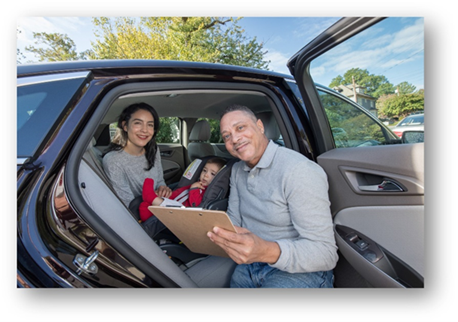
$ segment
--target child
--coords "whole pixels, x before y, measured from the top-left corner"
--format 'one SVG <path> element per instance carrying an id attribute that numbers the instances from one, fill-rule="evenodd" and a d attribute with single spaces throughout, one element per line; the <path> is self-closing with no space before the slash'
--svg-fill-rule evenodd
<path id="1" fill-rule="evenodd" d="M 218 172 L 226 163 L 224 159 L 217 157 L 213 157 L 208 160 L 202 170 L 199 181 L 187 186 L 174 190 L 169 198 L 158 197 L 154 190 L 154 180 L 150 178 L 145 179 L 142 192 L 143 201 L 139 207 L 140 217 L 143 222 L 153 215 L 148 208 L 150 206 L 165 206 L 170 205 L 190 207 L 198 207 L 202 201 L 206 187 L 210 184 Z"/>

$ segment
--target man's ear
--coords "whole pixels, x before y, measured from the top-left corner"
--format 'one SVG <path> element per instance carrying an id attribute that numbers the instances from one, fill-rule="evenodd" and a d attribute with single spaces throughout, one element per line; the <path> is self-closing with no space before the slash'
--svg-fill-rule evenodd
<path id="1" fill-rule="evenodd" d="M 264 133 L 264 126 L 261 120 L 259 118 L 256 123 L 257 127 L 260 129 L 261 133 L 265 134 Z"/>

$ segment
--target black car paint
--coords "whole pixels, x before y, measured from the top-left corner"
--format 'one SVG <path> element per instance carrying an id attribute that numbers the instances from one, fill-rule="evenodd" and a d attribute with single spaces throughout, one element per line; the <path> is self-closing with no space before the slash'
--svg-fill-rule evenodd
<path id="1" fill-rule="evenodd" d="M 63 188 L 64 180 L 63 171 L 72 171 L 66 168 L 69 156 L 79 135 L 105 94 L 114 87 L 131 82 L 140 82 L 146 79 L 157 81 L 187 80 L 192 81 L 207 79 L 209 75 L 216 81 L 263 84 L 275 93 L 282 102 L 289 117 L 294 125 L 294 133 L 299 140 L 299 151 L 312 158 L 313 142 L 306 134 L 306 116 L 303 109 L 298 108 L 297 99 L 285 84 L 285 75 L 243 68 L 220 65 L 195 63 L 136 61 L 111 61 L 91 62 L 41 64 L 26 66 L 18 66 L 18 78 L 35 75 L 82 71 L 92 71 L 86 83 L 74 97 L 73 101 L 35 155 L 29 157 L 25 164 L 18 166 L 17 196 L 18 222 L 18 287 L 177 287 L 174 283 L 166 278 L 161 272 L 139 262 L 132 263 L 123 257 L 120 253 L 136 252 L 128 246 L 117 243 L 115 237 L 110 243 L 99 236 L 91 227 L 97 227 L 96 223 L 89 224 L 80 216 Z M 102 253 L 98 258 L 99 273 L 95 277 L 88 274 L 78 275 L 72 262 L 76 254 L 90 255 L 91 251 L 96 248 Z M 98 224 L 99 229 L 110 229 Z"/>

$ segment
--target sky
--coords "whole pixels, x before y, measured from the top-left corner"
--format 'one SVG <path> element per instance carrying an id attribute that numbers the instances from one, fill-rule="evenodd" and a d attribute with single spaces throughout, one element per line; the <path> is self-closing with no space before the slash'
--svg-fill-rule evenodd
<path id="1" fill-rule="evenodd" d="M 249 38 L 254 38 L 263 43 L 265 48 L 268 52 L 266 59 L 271 61 L 270 68 L 275 71 L 289 74 L 286 64 L 288 59 L 323 30 L 339 19 L 338 17 L 245 17 L 238 22 L 243 28 Z M 23 48 L 30 45 L 34 45 L 33 32 L 45 32 L 49 33 L 54 32 L 66 34 L 74 41 L 78 52 L 91 48 L 91 41 L 95 41 L 91 17 L 23 17 L 18 20 L 18 28 L 21 32 L 18 36 L 18 47 L 24 55 L 27 53 Z M 33 54 L 28 53 L 28 57 L 34 59 Z"/>
<path id="2" fill-rule="evenodd" d="M 380 35 L 368 35 L 366 42 L 372 40 L 371 50 L 363 50 L 360 42 L 346 55 L 351 55 L 351 59 L 347 57 L 337 63 L 335 55 L 317 65 L 313 64 L 312 75 L 317 82 L 327 86 L 336 75 L 342 75 L 349 69 L 355 67 L 366 69 L 372 74 L 386 76 L 394 86 L 406 80 L 418 89 L 424 88 L 424 61 L 423 57 L 424 39 L 424 23 L 422 18 L 399 18 L 396 22 L 396 30 L 390 32 L 392 38 L 398 38 L 396 43 L 409 44 L 408 50 L 416 53 L 415 60 L 401 62 L 395 58 L 400 53 L 394 49 L 387 51 L 386 43 L 379 41 Z M 270 61 L 269 69 L 281 73 L 290 74 L 287 65 L 288 59 L 319 34 L 338 20 L 339 16 L 323 17 L 274 17 L 244 16 L 239 22 L 249 39 L 256 37 L 258 42 L 263 44 L 264 48 L 267 52 L 265 59 Z M 66 34 L 75 42 L 77 53 L 91 48 L 91 41 L 96 41 L 90 17 L 36 17 L 23 17 L 18 20 L 18 36 L 17 45 L 21 52 L 28 57 L 22 61 L 37 60 L 32 53 L 25 51 L 26 46 L 34 45 L 33 32 L 61 33 Z M 374 55 L 374 50 L 383 51 L 383 62 L 380 62 L 380 55 Z M 399 68 L 406 69 L 402 73 L 402 78 L 399 78 Z M 396 69 L 392 70 L 394 63 L 399 64 Z"/>

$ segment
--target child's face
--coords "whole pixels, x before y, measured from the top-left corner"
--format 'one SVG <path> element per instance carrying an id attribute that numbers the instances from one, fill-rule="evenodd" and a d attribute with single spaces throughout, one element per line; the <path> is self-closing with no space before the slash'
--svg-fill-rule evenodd
<path id="1" fill-rule="evenodd" d="M 211 163 L 207 163 L 204 167 L 201 173 L 200 177 L 200 181 L 204 186 L 208 186 L 212 181 L 220 169 L 220 167 L 216 164 Z"/>

